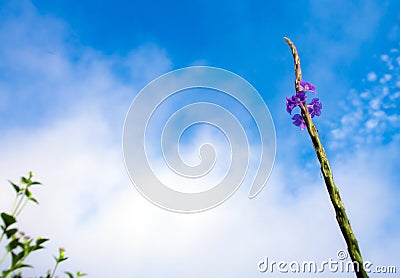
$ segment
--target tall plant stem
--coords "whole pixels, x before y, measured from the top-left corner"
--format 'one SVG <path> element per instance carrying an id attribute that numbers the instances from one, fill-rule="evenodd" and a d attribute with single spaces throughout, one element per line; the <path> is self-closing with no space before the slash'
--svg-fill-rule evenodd
<path id="1" fill-rule="evenodd" d="M 320 164 L 321 166 L 321 170 L 329 196 L 335 211 L 337 221 L 346 243 L 348 252 L 353 262 L 357 278 L 363 278 L 368 277 L 365 271 L 359 245 L 353 232 L 337 187 L 335 185 L 331 168 L 324 149 L 319 137 L 318 132 L 310 116 L 306 103 L 301 104 L 301 113 L 304 120 L 314 148 Z M 302 74 L 299 55 L 295 46 L 290 39 L 285 37 L 285 40 L 291 49 L 294 58 L 295 78 L 295 87 L 297 93 L 301 90 L 300 82 L 302 79 Z"/>

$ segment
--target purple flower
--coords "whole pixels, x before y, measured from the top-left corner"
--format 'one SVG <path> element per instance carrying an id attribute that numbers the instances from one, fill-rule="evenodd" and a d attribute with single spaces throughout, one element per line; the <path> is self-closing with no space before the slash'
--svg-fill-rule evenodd
<path id="1" fill-rule="evenodd" d="M 313 98 L 311 102 L 307 105 L 309 113 L 312 118 L 315 116 L 320 116 L 321 114 L 322 104 L 323 103 L 319 102 L 319 98 Z"/>
<path id="2" fill-rule="evenodd" d="M 306 105 L 306 98 L 307 100 L 306 91 L 310 91 L 315 94 L 316 94 L 315 86 L 308 82 L 301 80 L 300 82 L 301 90 L 294 95 L 289 98 L 286 98 L 286 109 L 289 114 L 291 114 L 294 108 L 298 106 L 302 109 L 306 108 L 302 104 Z M 307 104 L 307 109 L 312 119 L 315 116 L 320 116 L 321 114 L 322 104 L 319 100 L 319 98 L 313 98 L 309 104 Z M 294 125 L 300 127 L 301 130 L 304 130 L 306 128 L 306 124 L 301 114 L 295 114 L 292 118 Z"/>
<path id="3" fill-rule="evenodd" d="M 306 126 L 305 122 L 303 118 L 300 114 L 296 114 L 292 117 L 293 123 L 295 126 L 299 126 L 301 130 L 303 130 L 307 127 Z"/>
<path id="4" fill-rule="evenodd" d="M 286 101 L 287 111 L 290 115 L 292 111 L 296 106 L 298 106 L 306 100 L 306 96 L 304 91 L 299 91 L 301 92 L 298 92 L 294 95 L 289 98 L 286 98 Z"/>
<path id="5" fill-rule="evenodd" d="M 304 92 L 310 91 L 315 94 L 316 94 L 315 85 L 312 84 L 308 82 L 301 80 L 300 83 L 301 87 L 303 88 Z"/>

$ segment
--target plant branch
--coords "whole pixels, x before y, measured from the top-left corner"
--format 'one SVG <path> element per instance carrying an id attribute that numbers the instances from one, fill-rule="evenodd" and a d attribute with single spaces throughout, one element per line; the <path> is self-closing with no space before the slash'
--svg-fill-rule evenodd
<path id="1" fill-rule="evenodd" d="M 359 246 L 355 236 L 353 232 L 337 187 L 335 185 L 331 168 L 324 149 L 319 137 L 318 132 L 310 116 L 306 103 L 303 103 L 300 107 L 302 116 L 306 124 L 306 126 L 321 167 L 321 171 L 333 206 L 335 211 L 337 221 L 348 248 L 348 252 L 354 264 L 354 270 L 355 268 L 357 278 L 364 278 L 368 277 L 364 269 L 363 262 Z M 291 49 L 293 55 L 295 68 L 295 88 L 298 93 L 301 89 L 300 82 L 302 78 L 302 74 L 300 64 L 300 59 L 296 48 L 289 38 L 284 37 L 285 40 Z"/>

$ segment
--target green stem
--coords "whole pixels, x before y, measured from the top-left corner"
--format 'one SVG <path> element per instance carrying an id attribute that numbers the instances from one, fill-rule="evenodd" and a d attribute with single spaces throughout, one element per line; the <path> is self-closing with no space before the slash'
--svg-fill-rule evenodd
<path id="1" fill-rule="evenodd" d="M 15 218 L 18 217 L 18 216 L 22 211 L 25 207 L 29 201 L 29 199 L 27 198 L 25 198 L 25 201 L 22 205 L 18 211 L 15 211 L 15 215 L 14 216 Z"/>
<path id="2" fill-rule="evenodd" d="M 1 242 L 5 234 L 5 232 L 4 230 L 0 236 L 0 242 Z"/>
<path id="3" fill-rule="evenodd" d="M 359 245 L 353 232 L 337 187 L 335 185 L 332 172 L 323 146 L 320 140 L 317 129 L 313 123 L 306 105 L 304 102 L 300 107 L 302 116 L 306 124 L 308 132 L 311 138 L 313 146 L 321 166 L 321 171 L 333 206 L 335 211 L 337 221 L 343 236 L 347 245 L 348 252 L 353 262 L 357 278 L 364 278 L 368 277 L 365 271 Z M 295 86 L 296 92 L 301 90 L 300 82 L 302 78 L 300 63 L 300 59 L 296 48 L 289 38 L 284 37 L 285 40 L 290 47 L 293 55 L 295 67 Z"/>
<path id="4" fill-rule="evenodd" d="M 17 201 L 15 205 L 12 210 L 11 215 L 15 217 L 16 213 L 21 205 L 21 204 L 23 200 L 25 195 L 23 194 L 26 192 L 22 191 L 24 192 L 19 193 L 16 198 L 16 202 Z"/>
<path id="5" fill-rule="evenodd" d="M 59 264 L 59 262 L 57 261 L 55 266 L 52 272 L 50 277 L 53 278 L 55 274 L 57 268 Z"/>
<path id="6" fill-rule="evenodd" d="M 11 215 L 13 215 L 15 208 L 16 210 L 17 201 L 19 200 L 18 196 L 19 198 L 19 192 L 17 192 L 16 198 L 15 198 L 12 206 Z"/>

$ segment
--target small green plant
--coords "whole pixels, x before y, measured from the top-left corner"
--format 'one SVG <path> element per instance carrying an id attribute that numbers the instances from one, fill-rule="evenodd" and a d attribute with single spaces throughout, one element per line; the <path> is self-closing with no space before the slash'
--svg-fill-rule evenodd
<path id="1" fill-rule="evenodd" d="M 5 240 L 5 250 L 4 254 L 0 254 L 0 258 L 1 278 L 18 278 L 23 277 L 22 272 L 24 268 L 30 268 L 34 267 L 25 262 L 28 257 L 36 251 L 45 248 L 43 244 L 50 239 L 39 237 L 34 239 L 26 235 L 16 227 L 17 218 L 25 207 L 29 201 L 38 204 L 38 202 L 33 196 L 31 189 L 32 186 L 41 184 L 40 182 L 32 180 L 33 176 L 32 172 L 30 172 L 28 177 L 21 177 L 20 183 L 18 184 L 9 181 L 16 193 L 16 196 L 10 213 L 1 212 L 2 223 L 1 227 L 0 244 Z M 68 259 L 65 255 L 65 251 L 63 248 L 59 248 L 59 253 L 57 257 L 54 257 L 55 261 L 55 265 L 52 271 L 49 270 L 45 276 L 39 276 L 42 278 L 51 278 L 55 277 L 57 268 L 60 263 Z M 70 272 L 63 272 L 70 278 L 87 276 L 79 271 L 74 275 Z M 5 267 L 6 258 L 10 258 L 10 263 L 9 267 Z"/>

